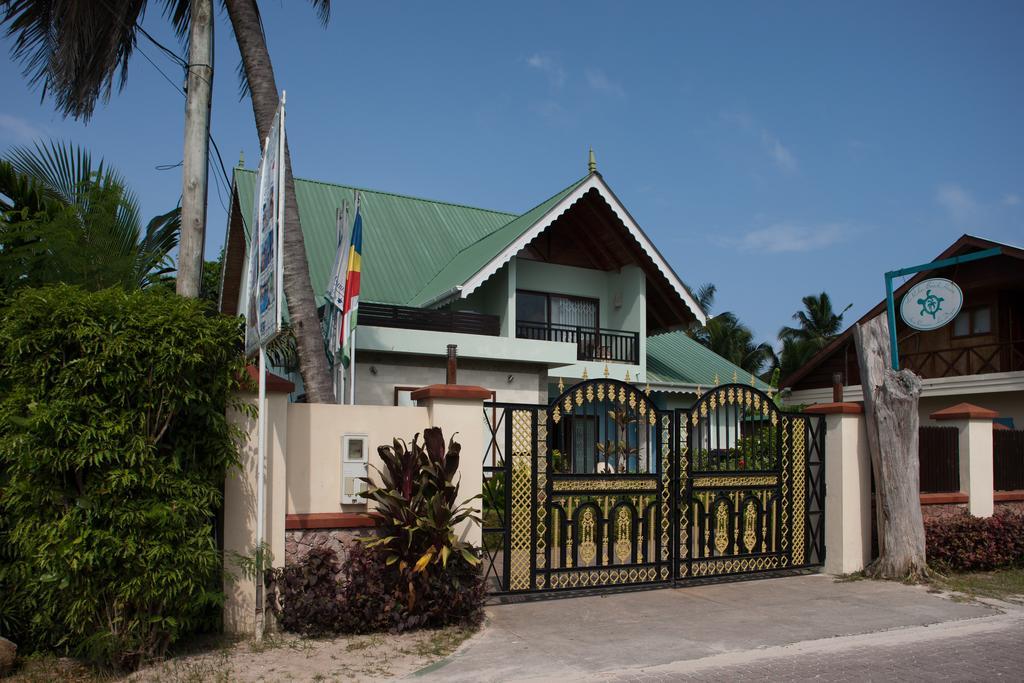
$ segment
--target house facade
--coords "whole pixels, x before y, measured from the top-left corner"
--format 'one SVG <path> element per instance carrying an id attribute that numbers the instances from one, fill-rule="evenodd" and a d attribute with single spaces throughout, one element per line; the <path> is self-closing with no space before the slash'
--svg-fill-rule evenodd
<path id="1" fill-rule="evenodd" d="M 586 175 L 520 215 L 369 190 L 358 190 L 363 221 L 362 284 L 356 342 L 355 403 L 363 405 L 410 405 L 412 389 L 444 381 L 448 345 L 457 345 L 459 382 L 493 389 L 497 401 L 543 404 L 558 393 L 557 386 L 603 375 L 649 388 L 652 400 L 662 408 L 688 407 L 702 388 L 733 380 L 768 387 L 688 337 L 684 331 L 707 318 L 683 281 L 627 211 L 592 163 Z M 322 304 L 334 257 L 339 207 L 354 204 L 356 188 L 298 179 L 296 188 L 312 283 Z M 231 315 L 241 311 L 249 216 L 241 207 L 251 207 L 255 173 L 235 168 L 220 310 Z"/>
<path id="2" fill-rule="evenodd" d="M 913 370 L 924 379 L 919 412 L 922 424 L 937 424 L 930 416 L 940 410 L 961 402 L 978 405 L 998 413 L 997 424 L 1018 429 L 1024 427 L 1024 249 L 965 234 L 937 256 L 936 261 L 995 248 L 1001 250 L 999 255 L 917 274 L 895 291 L 896 304 L 909 289 L 926 278 L 941 277 L 955 281 L 963 293 L 963 306 L 956 318 L 944 327 L 929 331 L 918 331 L 910 328 L 897 316 L 897 327 L 900 367 Z M 782 388 L 789 388 L 787 402 L 802 404 L 826 403 L 833 401 L 833 377 L 837 375 L 843 386 L 846 400 L 859 401 L 863 394 L 851 326 L 797 371 L 780 382 Z M 867 312 L 858 322 L 864 322 L 886 312 L 884 300 Z"/>

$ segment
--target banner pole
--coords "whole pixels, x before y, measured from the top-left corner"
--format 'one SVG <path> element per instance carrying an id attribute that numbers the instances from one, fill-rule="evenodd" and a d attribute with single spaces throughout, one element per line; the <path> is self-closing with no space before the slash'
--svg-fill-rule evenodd
<path id="1" fill-rule="evenodd" d="M 257 501 L 256 540 L 257 574 L 255 578 L 256 590 L 256 627 L 255 638 L 257 642 L 262 640 L 264 629 L 264 600 L 263 579 L 261 574 L 265 533 L 265 487 L 266 465 L 265 466 L 267 421 L 266 408 L 266 349 L 261 345 L 259 349 L 258 412 L 257 457 L 257 486 L 256 493 Z"/>

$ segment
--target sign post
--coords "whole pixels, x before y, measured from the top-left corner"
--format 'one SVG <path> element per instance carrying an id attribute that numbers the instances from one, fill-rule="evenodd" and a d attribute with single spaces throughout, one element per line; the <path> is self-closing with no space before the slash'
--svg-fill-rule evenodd
<path id="1" fill-rule="evenodd" d="M 263 150 L 254 189 L 254 206 L 250 225 L 249 258 L 247 273 L 246 356 L 258 352 L 257 480 L 256 491 L 256 553 L 258 569 L 262 569 L 265 556 L 266 517 L 266 452 L 267 430 L 266 397 L 267 347 L 281 332 L 283 300 L 283 253 L 281 248 L 284 217 L 284 150 L 285 142 L 284 119 L 285 93 L 282 92 L 279 105 Z M 261 641 L 264 628 L 264 594 L 262 577 L 257 576 L 256 584 L 255 638 Z"/>
<path id="2" fill-rule="evenodd" d="M 952 320 L 959 311 L 962 304 L 962 294 L 958 286 L 950 280 L 936 278 L 924 281 L 909 290 L 901 302 L 901 316 L 913 329 L 926 330 L 937 329 Z M 892 271 L 885 273 L 887 316 L 890 339 L 891 365 L 893 370 L 899 370 L 899 358 L 896 323 L 893 280 L 897 277 L 937 269 L 999 255 L 1003 252 L 997 247 L 968 254 Z M 915 306 L 919 312 L 914 314 Z"/>

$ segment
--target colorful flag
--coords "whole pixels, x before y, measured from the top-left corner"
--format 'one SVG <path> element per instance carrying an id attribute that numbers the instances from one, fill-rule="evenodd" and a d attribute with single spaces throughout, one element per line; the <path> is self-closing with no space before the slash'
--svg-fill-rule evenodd
<path id="1" fill-rule="evenodd" d="M 327 323 L 327 333 L 329 357 L 332 364 L 337 362 L 339 353 L 341 349 L 341 325 L 344 303 L 344 286 L 347 268 L 347 258 L 349 250 L 348 238 L 349 222 L 349 206 L 347 200 L 337 212 L 337 223 L 336 254 L 325 296 Z"/>
<path id="2" fill-rule="evenodd" d="M 358 300 L 359 296 L 361 271 L 362 229 L 362 220 L 360 208 L 357 203 L 356 211 L 348 257 L 344 291 L 344 300 L 341 335 L 342 351 L 342 363 L 348 368 L 352 352 L 351 345 L 353 333 L 357 324 Z"/>

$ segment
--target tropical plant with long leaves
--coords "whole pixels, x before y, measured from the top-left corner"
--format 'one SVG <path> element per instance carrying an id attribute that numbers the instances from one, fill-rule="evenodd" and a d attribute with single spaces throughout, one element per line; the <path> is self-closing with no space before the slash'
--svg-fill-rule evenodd
<path id="1" fill-rule="evenodd" d="M 13 57 L 22 63 L 27 81 L 53 97 L 60 113 L 78 118 L 90 118 L 98 101 L 108 99 L 115 86 L 120 90 L 126 86 L 129 62 L 140 36 L 148 37 L 139 23 L 150 3 L 145 0 L 0 0 L 0 21 L 14 40 L 11 50 Z M 335 403 L 333 384 L 321 334 L 315 298 L 310 279 L 289 153 L 285 149 L 285 227 L 282 248 L 284 267 L 283 281 L 304 385 L 310 402 Z M 280 98 L 257 0 L 223 0 L 242 59 L 240 69 L 243 95 L 248 94 L 252 102 L 259 145 L 268 137 Z M 181 40 L 187 37 L 191 19 L 191 0 L 164 0 L 158 4 Z M 309 0 L 324 24 L 329 20 L 331 0 Z"/>
<path id="2" fill-rule="evenodd" d="M 446 443 L 441 428 L 434 427 L 424 430 L 422 445 L 417 433 L 409 444 L 396 438 L 391 446 L 379 446 L 378 451 L 383 466 L 375 469 L 378 479 L 364 478 L 367 488 L 363 496 L 373 503 L 379 537 L 366 543 L 385 552 L 387 566 L 395 566 L 405 587 L 405 599 L 408 609 L 413 610 L 418 596 L 431 582 L 446 571 L 453 560 L 464 566 L 475 567 L 481 563 L 473 547 L 457 537 L 456 527 L 466 521 L 480 522 L 477 511 L 470 506 L 474 498 L 458 503 L 459 484 L 455 478 L 459 467 L 461 446 L 452 439 Z"/>
<path id="3" fill-rule="evenodd" d="M 0 161 L 0 192 L 7 199 L 0 199 L 0 287 L 38 286 L 60 282 L 79 285 L 92 291 L 118 285 L 128 289 L 146 288 L 158 282 L 174 269 L 170 254 L 177 243 L 181 216 L 177 208 L 155 217 L 143 226 L 137 199 L 127 185 L 125 178 L 102 160 L 95 160 L 89 151 L 67 142 L 51 141 L 12 149 Z"/>

